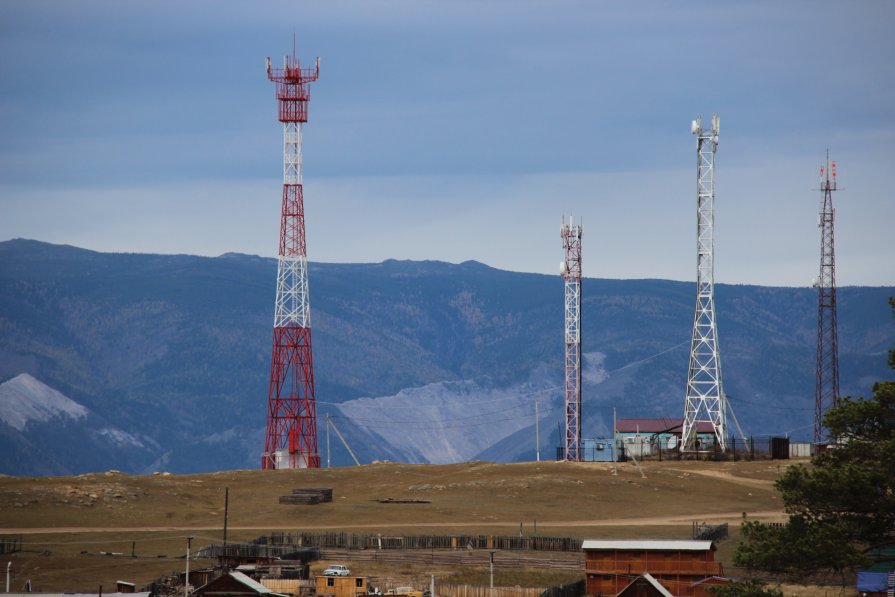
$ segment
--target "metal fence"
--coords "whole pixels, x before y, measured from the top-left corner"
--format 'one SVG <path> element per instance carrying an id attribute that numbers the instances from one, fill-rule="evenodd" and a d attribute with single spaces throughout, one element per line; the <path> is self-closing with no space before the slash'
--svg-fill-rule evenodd
<path id="1" fill-rule="evenodd" d="M 756 437 L 742 438 L 730 437 L 727 441 L 726 449 L 722 450 L 715 438 L 701 441 L 694 451 L 681 451 L 677 444 L 669 448 L 667 443 L 660 440 L 658 436 L 645 435 L 641 437 L 627 437 L 617 442 L 618 460 L 622 462 L 632 459 L 637 460 L 691 460 L 724 461 L 789 459 L 789 439 L 785 437 Z"/>

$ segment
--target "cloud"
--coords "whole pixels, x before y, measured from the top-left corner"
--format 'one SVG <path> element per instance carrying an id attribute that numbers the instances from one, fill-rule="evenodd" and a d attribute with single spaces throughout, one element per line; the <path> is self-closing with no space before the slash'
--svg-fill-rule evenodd
<path id="1" fill-rule="evenodd" d="M 895 116 L 888 103 L 895 90 L 895 40 L 888 31 L 895 9 L 890 3 L 843 5 L 833 2 L 735 5 L 646 3 L 629 5 L 565 0 L 554 2 L 375 1 L 300 3 L 162 2 L 7 2 L 0 41 L 0 237 L 26 236 L 108 250 L 219 253 L 233 250 L 271 254 L 275 245 L 282 144 L 273 89 L 263 73 L 263 56 L 289 53 L 294 31 L 300 58 L 322 57 L 321 80 L 313 86 L 305 146 L 309 249 L 312 260 L 347 261 L 399 258 L 476 259 L 502 268 L 553 273 L 561 255 L 554 229 L 563 213 L 581 214 L 586 224 L 585 269 L 587 276 L 694 278 L 694 157 L 687 125 L 696 114 L 721 113 L 722 135 L 718 161 L 717 277 L 719 281 L 803 285 L 813 278 L 818 240 L 812 237 L 813 171 L 828 146 L 848 174 L 837 223 L 840 283 L 891 284 L 883 223 L 892 220 L 885 179 L 895 154 Z"/>

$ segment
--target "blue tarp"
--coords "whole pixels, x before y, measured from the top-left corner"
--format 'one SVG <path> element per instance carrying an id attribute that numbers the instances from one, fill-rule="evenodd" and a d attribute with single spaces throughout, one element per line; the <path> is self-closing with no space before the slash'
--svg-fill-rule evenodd
<path id="1" fill-rule="evenodd" d="M 887 582 L 888 573 L 884 572 L 859 571 L 857 575 L 856 589 L 860 592 L 885 592 L 888 587 L 886 586 Z"/>

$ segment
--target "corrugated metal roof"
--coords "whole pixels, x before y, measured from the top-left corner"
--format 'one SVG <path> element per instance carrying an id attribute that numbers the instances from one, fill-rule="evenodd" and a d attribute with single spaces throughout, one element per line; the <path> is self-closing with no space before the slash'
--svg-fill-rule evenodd
<path id="1" fill-rule="evenodd" d="M 714 575 L 709 577 L 698 580 L 690 584 L 690 586 L 693 587 L 704 584 L 711 584 L 717 581 L 724 581 L 718 584 L 725 584 L 730 582 L 731 578 Z"/>
<path id="2" fill-rule="evenodd" d="M 626 419 L 618 419 L 616 425 L 617 431 L 621 433 L 634 433 L 638 431 L 641 433 L 656 433 L 666 431 L 670 433 L 675 432 L 681 433 L 682 428 L 683 419 L 663 418 L 630 418 Z M 703 421 L 697 423 L 697 433 L 713 433 L 713 429 L 711 423 Z"/>
<path id="3" fill-rule="evenodd" d="M 713 542 L 706 540 L 584 540 L 582 546 L 582 550 L 662 550 L 685 551 L 706 551 L 714 548 Z"/>

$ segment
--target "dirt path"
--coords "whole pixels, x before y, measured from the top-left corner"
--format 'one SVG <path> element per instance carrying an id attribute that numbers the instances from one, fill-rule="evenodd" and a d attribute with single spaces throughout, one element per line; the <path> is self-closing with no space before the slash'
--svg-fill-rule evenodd
<path id="1" fill-rule="evenodd" d="M 735 484 L 748 487 L 767 489 L 774 489 L 774 481 L 758 479 L 751 479 L 737 476 L 725 471 L 706 469 L 702 470 L 694 469 L 681 469 L 670 467 L 666 470 L 674 470 L 681 473 L 685 473 L 720 479 Z"/>
<path id="2" fill-rule="evenodd" d="M 727 522 L 736 526 L 742 518 L 742 512 L 727 512 L 670 516 L 560 521 L 537 521 L 540 528 L 565 527 L 640 526 L 661 526 L 689 524 L 694 520 L 717 522 Z M 132 527 L 46 527 L 10 528 L 0 529 L 0 533 L 25 535 L 34 534 L 95 533 L 148 532 L 213 531 L 220 530 L 221 526 L 136 526 Z M 480 527 L 484 526 L 495 527 L 518 528 L 519 522 L 493 522 L 471 521 L 469 522 L 442 522 L 391 524 L 361 524 L 349 525 L 353 529 L 399 528 Z M 765 521 L 785 521 L 786 515 L 781 511 L 760 511 L 748 513 L 751 519 L 759 519 Z M 230 526 L 230 530 L 294 530 L 297 525 L 257 525 L 255 526 Z M 347 525 L 303 525 L 301 530 L 334 530 L 345 529 Z"/>

